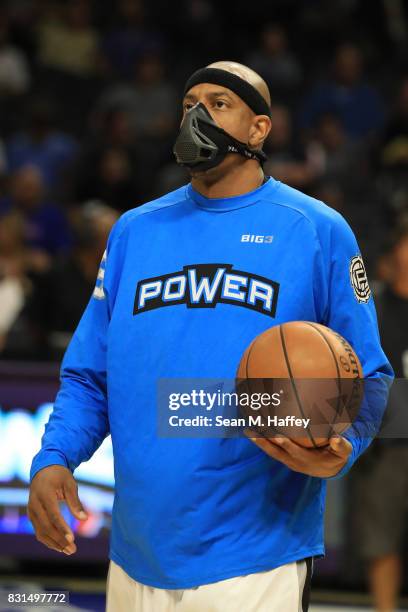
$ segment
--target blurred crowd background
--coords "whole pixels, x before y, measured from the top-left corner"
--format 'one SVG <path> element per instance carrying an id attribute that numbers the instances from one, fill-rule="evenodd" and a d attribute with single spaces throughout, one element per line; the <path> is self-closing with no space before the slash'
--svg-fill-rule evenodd
<path id="1" fill-rule="evenodd" d="M 237 60 L 259 71 L 269 85 L 272 97 L 272 130 L 264 148 L 269 157 L 264 172 L 326 202 L 344 215 L 358 237 L 372 286 L 378 288 L 379 321 L 385 349 L 399 377 L 408 377 L 408 1 L 404 0 L 261 0 L 255 3 L 242 0 L 180 0 L 176 2 L 137 0 L 3 0 L 0 4 L 0 360 L 59 361 L 92 292 L 108 232 L 119 215 L 187 182 L 189 176 L 174 162 L 172 147 L 180 122 L 182 85 L 195 69 L 220 59 Z M 375 515 L 379 489 L 393 487 L 393 492 L 377 510 L 383 521 L 374 517 L 360 547 L 373 562 L 369 580 L 379 602 L 385 592 L 385 609 L 391 609 L 402 579 L 400 559 L 408 498 L 408 444 L 392 448 L 391 455 L 375 446 L 377 462 L 367 459 L 355 478 L 373 479 L 361 504 Z"/>
<path id="2" fill-rule="evenodd" d="M 180 119 L 180 95 L 183 84 L 192 71 L 217 59 L 233 59 L 249 65 L 263 75 L 271 88 L 273 128 L 265 147 L 269 158 L 264 171 L 324 201 L 343 213 L 357 234 L 371 279 L 387 273 L 381 262 L 388 234 L 408 209 L 408 6 L 401 0 L 291 0 L 257 1 L 256 6 L 243 1 L 180 0 L 176 3 L 139 0 L 96 1 L 86 0 L 13 0 L 0 3 L 0 304 L 0 353 L 4 358 L 59 360 L 89 298 L 109 228 L 118 215 L 187 182 L 187 175 L 173 162 L 172 147 Z"/>

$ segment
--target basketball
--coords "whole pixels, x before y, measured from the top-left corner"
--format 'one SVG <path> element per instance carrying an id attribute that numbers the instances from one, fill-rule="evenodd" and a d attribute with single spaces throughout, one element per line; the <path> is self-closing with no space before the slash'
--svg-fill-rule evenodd
<path id="1" fill-rule="evenodd" d="M 244 352 L 237 371 L 237 394 L 275 396 L 280 404 L 263 406 L 258 414 L 258 420 L 254 420 L 253 411 L 240 404 L 240 410 L 247 417 L 252 415 L 252 422 L 257 424 L 250 430 L 265 437 L 285 435 L 301 446 L 312 448 L 326 446 L 331 436 L 341 434 L 350 426 L 357 415 L 361 404 L 363 372 L 358 356 L 345 338 L 329 328 L 313 322 L 297 321 L 278 325 L 268 329 L 256 337 Z"/>

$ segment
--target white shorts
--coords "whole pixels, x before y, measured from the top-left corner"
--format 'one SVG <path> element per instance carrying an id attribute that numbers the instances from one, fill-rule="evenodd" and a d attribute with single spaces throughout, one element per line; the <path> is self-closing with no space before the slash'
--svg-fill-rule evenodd
<path id="1" fill-rule="evenodd" d="M 132 579 L 122 568 L 112 561 L 109 568 L 107 586 L 107 612 L 306 612 L 308 608 L 312 559 L 308 559 L 287 564 L 272 570 L 233 578 L 188 589 L 176 590 L 160 589 L 144 585 Z"/>

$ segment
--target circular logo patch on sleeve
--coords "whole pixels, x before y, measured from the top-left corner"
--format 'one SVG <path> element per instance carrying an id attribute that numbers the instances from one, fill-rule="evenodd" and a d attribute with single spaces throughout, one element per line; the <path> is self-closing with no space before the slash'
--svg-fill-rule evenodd
<path id="1" fill-rule="evenodd" d="M 364 264 L 361 255 L 357 255 L 352 257 L 350 263 L 350 279 L 352 287 L 354 291 L 355 296 L 358 302 L 365 303 L 369 301 L 371 295 L 371 291 L 369 286 L 366 272 Z"/>

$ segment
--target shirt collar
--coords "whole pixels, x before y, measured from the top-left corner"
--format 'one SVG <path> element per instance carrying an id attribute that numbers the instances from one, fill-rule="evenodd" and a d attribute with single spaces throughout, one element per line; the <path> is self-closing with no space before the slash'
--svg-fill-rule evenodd
<path id="1" fill-rule="evenodd" d="M 223 198 L 207 198 L 194 189 L 190 182 L 187 187 L 187 193 L 189 198 L 199 207 L 205 210 L 215 212 L 224 212 L 249 206 L 255 204 L 264 196 L 266 192 L 274 191 L 279 184 L 279 181 L 275 181 L 271 176 L 268 180 L 256 189 L 241 195 Z"/>

